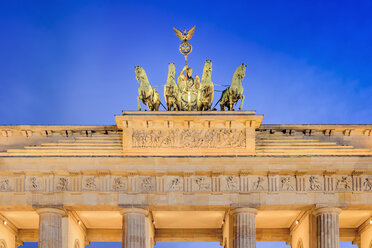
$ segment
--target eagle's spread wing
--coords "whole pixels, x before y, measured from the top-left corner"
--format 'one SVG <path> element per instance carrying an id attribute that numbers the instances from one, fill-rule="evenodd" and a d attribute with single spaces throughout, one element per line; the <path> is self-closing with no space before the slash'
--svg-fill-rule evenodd
<path id="1" fill-rule="evenodd" d="M 189 30 L 187 35 L 187 39 L 190 40 L 193 35 L 195 30 L 195 26 L 193 27 Z"/>
<path id="2" fill-rule="evenodd" d="M 183 41 L 183 35 L 182 31 L 179 30 L 174 27 L 173 28 L 174 30 L 176 35 Z"/>

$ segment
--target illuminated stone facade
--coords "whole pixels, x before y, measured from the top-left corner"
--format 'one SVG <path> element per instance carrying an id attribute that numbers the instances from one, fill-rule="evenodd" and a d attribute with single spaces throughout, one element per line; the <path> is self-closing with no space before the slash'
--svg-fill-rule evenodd
<path id="1" fill-rule="evenodd" d="M 256 241 L 285 241 L 295 248 L 320 248 L 337 247 L 339 241 L 351 241 L 363 248 L 370 248 L 372 237 L 372 125 L 261 125 L 263 117 L 253 111 L 207 112 L 126 112 L 115 117 L 117 125 L 107 126 L 48 126 L 30 125 L 0 126 L 0 247 L 17 247 L 24 242 L 39 242 L 42 248 L 57 247 L 70 248 L 83 247 L 90 242 L 120 241 L 126 247 L 151 248 L 156 242 L 203 241 L 218 241 L 226 248 L 254 247 Z"/>

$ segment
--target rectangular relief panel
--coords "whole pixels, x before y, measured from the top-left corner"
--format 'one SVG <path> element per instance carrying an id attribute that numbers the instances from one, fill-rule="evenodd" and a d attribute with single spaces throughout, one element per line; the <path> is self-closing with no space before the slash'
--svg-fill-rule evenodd
<path id="1" fill-rule="evenodd" d="M 219 112 L 215 111 L 201 112 L 197 111 L 191 112 L 144 112 L 132 111 L 130 112 L 123 112 L 123 115 L 116 116 L 116 120 L 118 128 L 123 131 L 123 153 L 129 155 L 153 155 L 170 156 L 185 155 L 189 156 L 212 155 L 255 155 L 255 130 L 260 127 L 262 121 L 263 115 L 256 115 L 255 111 Z"/>

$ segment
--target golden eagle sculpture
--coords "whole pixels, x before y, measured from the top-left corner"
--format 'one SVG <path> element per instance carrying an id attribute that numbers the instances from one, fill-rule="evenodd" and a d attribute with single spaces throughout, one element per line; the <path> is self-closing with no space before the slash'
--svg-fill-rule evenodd
<path id="1" fill-rule="evenodd" d="M 192 51 L 192 45 L 187 41 L 191 39 L 193 35 L 195 30 L 195 26 L 190 29 L 187 32 L 185 28 L 183 32 L 179 30 L 174 27 L 175 34 L 179 37 L 182 42 L 179 47 L 179 52 L 185 56 L 185 65 L 187 65 L 187 55 L 189 55 Z"/>
<path id="2" fill-rule="evenodd" d="M 195 30 L 195 26 L 193 27 L 189 30 L 188 29 L 187 33 L 185 28 L 183 32 L 175 28 L 173 28 L 175 32 L 175 33 L 180 39 L 180 40 L 184 42 L 189 40 L 191 39 L 193 35 Z"/>

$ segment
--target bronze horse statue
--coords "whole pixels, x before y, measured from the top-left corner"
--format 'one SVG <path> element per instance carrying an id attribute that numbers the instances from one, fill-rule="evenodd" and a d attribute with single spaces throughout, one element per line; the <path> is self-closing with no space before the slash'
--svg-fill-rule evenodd
<path id="1" fill-rule="evenodd" d="M 221 110 L 222 111 L 226 110 L 225 109 L 226 106 L 229 111 L 234 110 L 234 105 L 241 99 L 241 103 L 239 107 L 239 110 L 241 110 L 244 102 L 244 98 L 245 98 L 243 93 L 244 89 L 242 85 L 242 81 L 245 76 L 246 68 L 246 64 L 245 66 L 243 62 L 236 70 L 233 76 L 231 85 L 226 89 L 222 92 L 222 95 L 219 101 Z"/>
<path id="2" fill-rule="evenodd" d="M 140 87 L 138 89 L 138 94 L 137 100 L 138 106 L 138 110 L 141 111 L 140 100 L 143 104 L 147 106 L 150 111 L 157 111 L 159 110 L 160 102 L 160 96 L 158 92 L 153 88 L 151 87 L 144 69 L 140 66 L 135 66 L 135 68 L 136 80 L 140 83 Z"/>

